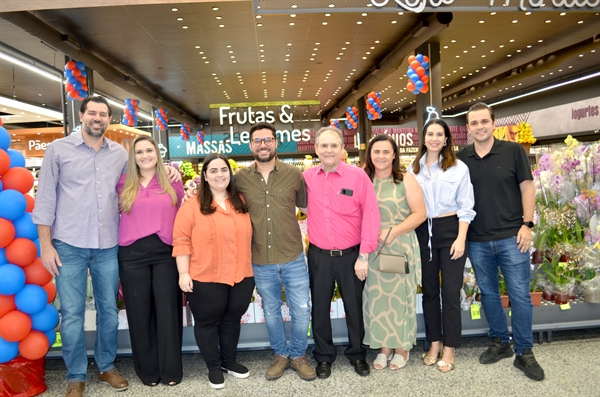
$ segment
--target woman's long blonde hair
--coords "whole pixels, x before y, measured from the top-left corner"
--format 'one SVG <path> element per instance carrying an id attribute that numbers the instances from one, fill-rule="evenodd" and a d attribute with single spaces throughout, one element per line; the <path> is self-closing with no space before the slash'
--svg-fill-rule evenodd
<path id="1" fill-rule="evenodd" d="M 122 191 L 119 197 L 119 202 L 121 210 L 124 214 L 129 214 L 133 204 L 139 193 L 140 176 L 140 171 L 135 159 L 135 147 L 137 143 L 144 140 L 150 142 L 154 147 L 157 156 L 156 171 L 156 175 L 159 183 L 163 190 L 159 193 L 166 193 L 170 195 L 172 199 L 172 205 L 176 206 L 178 201 L 176 193 L 171 184 L 164 165 L 161 160 L 159 148 L 155 140 L 151 137 L 142 135 L 137 137 L 133 142 L 129 151 L 125 183 Z"/>

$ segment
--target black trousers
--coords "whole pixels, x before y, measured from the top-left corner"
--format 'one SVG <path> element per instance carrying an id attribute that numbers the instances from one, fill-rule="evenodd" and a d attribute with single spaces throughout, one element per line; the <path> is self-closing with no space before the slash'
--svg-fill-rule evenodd
<path id="1" fill-rule="evenodd" d="M 366 358 L 366 349 L 361 346 L 365 335 L 362 308 L 362 293 L 364 286 L 364 282 L 359 280 L 355 274 L 354 266 L 359 254 L 358 250 L 339 257 L 333 257 L 309 248 L 308 255 L 309 276 L 312 301 L 312 324 L 315 347 L 313 355 L 317 362 L 335 362 L 337 351 L 332 340 L 332 332 L 330 314 L 331 301 L 334 293 L 334 284 L 336 280 L 344 305 L 349 343 L 344 354 L 352 362 Z"/>
<path id="2" fill-rule="evenodd" d="M 222 365 L 226 365 L 235 362 L 241 327 L 241 318 L 248 308 L 255 285 L 253 277 L 247 277 L 240 282 L 231 286 L 219 283 L 208 283 L 193 281 L 193 292 L 186 294 L 195 321 L 194 328 L 195 339 L 209 370 L 220 369 Z"/>
<path id="3" fill-rule="evenodd" d="M 465 254 L 456 260 L 451 260 L 450 249 L 458 234 L 458 220 L 457 215 L 432 219 L 431 256 L 431 261 L 428 245 L 429 238 L 427 221 L 422 224 L 415 230 L 419 241 L 422 261 L 423 312 L 426 331 L 426 339 L 431 342 L 442 340 L 444 345 L 450 347 L 458 347 L 461 342 L 462 325 L 461 320 L 460 293 L 463 283 L 463 273 L 467 255 L 465 242 Z M 442 278 L 441 292 L 442 306 L 440 300 L 440 270 Z"/>
<path id="4" fill-rule="evenodd" d="M 182 362 L 181 358 L 182 338 L 182 293 L 178 284 L 179 276 L 175 260 L 172 256 L 172 247 L 162 242 L 158 235 L 154 234 L 139 240 L 128 246 L 120 246 L 118 255 L 120 280 L 122 284 L 130 335 L 135 372 L 144 384 L 157 383 L 182 382 Z"/>

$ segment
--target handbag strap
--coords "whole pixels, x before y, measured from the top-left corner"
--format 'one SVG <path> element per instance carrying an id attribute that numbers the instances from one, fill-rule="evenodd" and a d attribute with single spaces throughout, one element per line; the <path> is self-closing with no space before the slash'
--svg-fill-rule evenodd
<path id="1" fill-rule="evenodd" d="M 392 228 L 393 227 L 390 227 L 382 245 L 379 250 L 375 258 L 373 259 L 377 259 L 381 253 L 382 250 L 385 246 L 387 242 L 387 240 L 391 232 Z M 403 253 L 403 255 L 406 259 L 406 253 Z"/>

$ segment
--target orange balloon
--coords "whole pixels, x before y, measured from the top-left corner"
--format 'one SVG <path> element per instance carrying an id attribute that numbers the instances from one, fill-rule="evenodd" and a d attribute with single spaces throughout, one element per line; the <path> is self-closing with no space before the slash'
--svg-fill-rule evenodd
<path id="1" fill-rule="evenodd" d="M 421 66 L 420 66 L 416 68 L 415 71 L 418 76 L 421 77 L 425 75 L 425 69 Z"/>
<path id="2" fill-rule="evenodd" d="M 420 66 L 420 62 L 417 60 L 415 60 L 410 63 L 411 68 L 416 71 L 416 69 Z"/>
<path id="3" fill-rule="evenodd" d="M 10 157 L 6 151 L 2 149 L 0 149 L 0 175 L 2 175 L 7 172 L 10 168 Z"/>
<path id="4" fill-rule="evenodd" d="M 425 75 L 423 75 L 420 80 L 425 84 L 427 84 L 429 81 L 429 76 Z"/>
<path id="5" fill-rule="evenodd" d="M 19 344 L 19 351 L 21 355 L 25 358 L 29 360 L 36 360 L 41 358 L 45 356 L 48 351 L 50 347 L 48 338 L 44 333 L 36 330 L 32 330 Z"/>
<path id="6" fill-rule="evenodd" d="M 10 169 L 5 173 L 2 176 L 3 189 L 11 189 L 16 190 L 24 194 L 30 191 L 33 186 L 34 180 L 33 176 L 31 172 L 25 168 L 21 167 L 15 167 Z"/>
<path id="7" fill-rule="evenodd" d="M 18 310 L 13 310 L 3 316 L 0 320 L 0 337 L 7 341 L 12 342 L 22 341 L 31 331 L 32 323 L 30 316 Z"/>
<path id="8" fill-rule="evenodd" d="M 420 91 L 420 93 L 427 93 L 429 89 L 428 85 L 426 84 L 425 83 L 423 87 Z"/>
<path id="9" fill-rule="evenodd" d="M 26 199 L 27 203 L 26 212 L 32 212 L 34 208 L 35 204 L 35 200 L 34 199 L 31 195 L 27 194 L 23 194 Z"/>
<path id="10" fill-rule="evenodd" d="M 5 252 L 6 257 L 10 264 L 11 263 L 23 267 L 29 265 L 36 259 L 38 252 L 36 244 L 32 241 L 26 238 L 16 238 L 6 247 Z"/>
<path id="11" fill-rule="evenodd" d="M 376 112 L 376 110 L 374 108 L 370 108 L 372 109 L 369 109 L 369 113 L 371 114 L 375 114 Z"/>
<path id="12" fill-rule="evenodd" d="M 411 92 L 415 90 L 416 88 L 413 82 L 411 81 L 409 81 L 406 86 L 407 90 L 411 91 Z"/>
<path id="13" fill-rule="evenodd" d="M 26 278 L 26 284 L 33 284 L 43 286 L 50 282 L 52 280 L 52 276 L 44 267 L 40 258 L 35 258 L 33 262 L 23 268 Z"/>
<path id="14" fill-rule="evenodd" d="M 76 63 L 74 61 L 70 61 L 66 63 L 66 66 L 68 70 L 72 70 L 76 69 Z"/>
<path id="15" fill-rule="evenodd" d="M 43 286 L 42 287 L 46 292 L 48 296 L 48 303 L 52 303 L 54 300 L 56 296 L 56 288 L 55 284 L 51 281 L 50 282 Z"/>
<path id="16" fill-rule="evenodd" d="M 416 58 L 416 56 L 414 55 L 412 55 L 408 57 L 408 61 L 410 65 Z"/>
<path id="17" fill-rule="evenodd" d="M 378 113 L 375 113 L 374 117 L 376 118 L 374 119 L 379 119 L 381 116 L 381 114 L 377 112 Z"/>
<path id="18" fill-rule="evenodd" d="M 15 295 L 4 295 L 0 294 L 0 318 L 1 318 L 6 314 L 14 310 L 16 310 L 16 306 L 14 300 Z"/>
<path id="19" fill-rule="evenodd" d="M 428 56 L 424 55 L 423 58 L 423 62 L 425 62 L 429 63 L 429 59 Z"/>
<path id="20" fill-rule="evenodd" d="M 15 237 L 16 231 L 12 222 L 3 218 L 0 218 L 0 248 L 4 248 L 8 246 L 13 241 Z"/>
<path id="21" fill-rule="evenodd" d="M 81 72 L 80 70 L 76 68 L 77 69 L 73 69 L 71 73 L 72 73 L 73 76 L 77 78 L 77 77 L 81 76 Z"/>

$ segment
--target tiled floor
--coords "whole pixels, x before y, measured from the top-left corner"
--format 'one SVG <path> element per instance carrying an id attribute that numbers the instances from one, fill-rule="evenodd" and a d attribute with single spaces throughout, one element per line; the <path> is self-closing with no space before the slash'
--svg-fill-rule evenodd
<path id="1" fill-rule="evenodd" d="M 545 371 L 546 379 L 541 382 L 535 382 L 527 378 L 513 366 L 513 357 L 488 366 L 479 364 L 478 357 L 488 344 L 488 339 L 483 337 L 464 338 L 462 348 L 456 350 L 456 369 L 444 375 L 434 368 L 424 366 L 420 360 L 423 350 L 421 342 L 412 349 L 408 365 L 403 369 L 396 371 L 386 369 L 379 371 L 372 370 L 371 376 L 362 378 L 354 373 L 353 368 L 343 356 L 343 347 L 338 348 L 338 359 L 333 365 L 331 377 L 325 380 L 302 381 L 291 368 L 277 381 L 267 381 L 264 377 L 264 372 L 271 362 L 272 352 L 268 350 L 240 352 L 237 360 L 249 367 L 252 375 L 246 379 L 237 379 L 226 375 L 225 388 L 217 391 L 208 388 L 207 371 L 201 354 L 187 354 L 183 356 L 184 368 L 184 381 L 175 387 L 160 385 L 153 387 L 144 386 L 135 375 L 131 357 L 119 357 L 116 364 L 120 372 L 129 378 L 130 388 L 123 392 L 114 392 L 108 386 L 98 383 L 93 362 L 89 368 L 89 376 L 84 396 L 148 397 L 153 396 L 238 396 L 243 397 L 258 396 L 262 397 L 273 396 L 375 396 L 379 397 L 412 396 L 456 396 L 467 397 L 486 396 L 569 397 L 578 396 L 585 397 L 600 396 L 600 329 L 554 332 L 552 343 L 535 344 L 534 353 Z M 64 362 L 59 360 L 48 360 L 46 367 L 48 390 L 42 396 L 63 396 L 66 389 Z M 368 360 L 371 365 L 376 351 L 369 351 Z"/>

